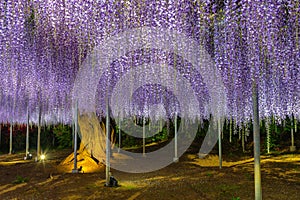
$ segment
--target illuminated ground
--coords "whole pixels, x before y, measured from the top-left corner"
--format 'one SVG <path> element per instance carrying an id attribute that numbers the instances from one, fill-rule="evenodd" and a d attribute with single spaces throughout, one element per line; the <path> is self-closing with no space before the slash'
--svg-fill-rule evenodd
<path id="1" fill-rule="evenodd" d="M 74 174 L 58 173 L 56 167 L 59 163 L 71 153 L 71 149 L 70 150 L 54 151 L 48 153 L 48 160 L 43 163 L 36 163 L 33 161 L 26 161 L 22 160 L 24 154 L 6 155 L 0 155 L 0 199 L 109 199 L 116 199 L 120 200 L 127 199 L 224 199 L 233 199 L 233 197 L 240 197 L 240 199 L 254 199 L 253 168 L 253 159 L 246 157 L 242 159 L 237 159 L 229 156 L 224 158 L 224 167 L 220 170 L 218 167 L 218 157 L 214 155 L 210 155 L 203 160 L 198 159 L 195 154 L 186 154 L 181 158 L 179 163 L 173 164 L 161 170 L 155 172 L 144 174 L 129 174 L 117 171 L 113 171 L 113 175 L 120 181 L 121 187 L 115 188 L 108 188 L 104 187 L 104 171 L 91 174 Z M 299 199 L 300 193 L 300 154 L 284 154 L 286 155 L 268 156 L 262 156 L 262 177 L 263 199 L 290 199 Z M 19 175 L 19 179 L 15 178 Z"/>

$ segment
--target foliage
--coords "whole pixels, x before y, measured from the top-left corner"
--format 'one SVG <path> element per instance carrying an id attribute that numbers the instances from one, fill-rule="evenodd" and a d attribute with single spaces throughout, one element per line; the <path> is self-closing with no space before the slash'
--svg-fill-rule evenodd
<path id="1" fill-rule="evenodd" d="M 64 148 L 68 148 L 72 147 L 72 130 L 70 126 L 59 124 L 61 125 L 58 125 L 53 128 L 53 132 L 58 141 L 58 148 L 62 149 Z"/>
<path id="2" fill-rule="evenodd" d="M 24 177 L 18 175 L 14 181 L 11 183 L 16 184 L 18 184 L 27 182 L 30 180 L 28 178 Z"/>

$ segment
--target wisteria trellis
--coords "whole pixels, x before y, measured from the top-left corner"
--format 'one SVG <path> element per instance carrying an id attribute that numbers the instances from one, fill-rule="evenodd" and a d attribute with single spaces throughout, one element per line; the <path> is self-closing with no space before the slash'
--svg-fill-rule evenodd
<path id="1" fill-rule="evenodd" d="M 130 29 L 143 26 L 160 27 L 177 30 L 196 40 L 207 49 L 221 73 L 226 89 L 228 101 L 226 117 L 235 119 L 236 124 L 251 120 L 252 110 L 251 88 L 253 79 L 259 84 L 259 91 L 260 119 L 273 115 L 279 120 L 292 115 L 300 120 L 300 52 L 299 48 L 300 6 L 299 0 L 226 0 L 222 1 L 204 0 L 177 1 L 155 0 L 134 1 L 129 0 L 4 0 L 0 4 L 0 121 L 22 123 L 26 121 L 27 106 L 30 113 L 30 121 L 36 123 L 38 118 L 38 109 L 41 108 L 42 118 L 47 123 L 70 123 L 72 116 L 72 100 L 71 91 L 79 68 L 86 55 L 105 38 Z M 169 59 L 175 59 L 176 55 L 172 52 L 163 52 L 158 54 L 159 50 L 153 49 L 144 51 L 128 52 L 128 57 L 123 57 L 111 64 L 111 75 L 119 78 L 124 70 L 121 66 L 132 66 L 142 58 L 148 57 L 152 60 L 165 60 L 167 64 Z M 206 86 L 202 81 L 201 76 L 193 74 L 193 66 L 183 60 L 179 73 L 185 73 L 185 77 L 193 81 L 200 105 L 205 105 L 209 98 Z M 101 89 L 107 87 L 107 81 L 99 82 L 99 99 L 103 98 Z M 210 117 L 208 113 L 201 109 L 196 111 L 204 118 Z M 137 90 L 138 95 L 149 99 L 149 93 Z M 105 113 L 99 100 L 99 113 Z M 151 88 L 154 93 L 165 91 Z M 171 103 L 167 105 L 176 105 Z"/>

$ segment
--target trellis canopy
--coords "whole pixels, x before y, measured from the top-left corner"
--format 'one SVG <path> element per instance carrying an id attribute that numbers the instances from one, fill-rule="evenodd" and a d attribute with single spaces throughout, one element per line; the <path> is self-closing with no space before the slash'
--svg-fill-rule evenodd
<path id="1" fill-rule="evenodd" d="M 79 103 L 80 112 L 96 111 L 98 115 L 104 115 L 107 98 L 116 103 L 112 106 L 115 116 L 122 117 L 133 115 L 147 116 L 153 118 L 172 117 L 176 111 L 188 118 L 207 118 L 216 112 L 226 117 L 235 119 L 237 123 L 250 120 L 252 116 L 252 83 L 257 81 L 259 88 L 259 109 L 261 118 L 276 116 L 278 120 L 290 115 L 300 119 L 300 93 L 299 4 L 298 0 L 287 0 L 283 1 L 273 0 L 264 1 L 256 0 L 221 1 L 201 0 L 180 1 L 150 0 L 141 1 L 119 0 L 5 0 L 0 2 L 0 122 L 12 121 L 19 123 L 26 122 L 27 107 L 30 114 L 30 121 L 37 123 L 39 111 L 45 123 L 70 123 L 72 119 L 72 111 L 75 101 Z M 95 100 L 92 109 L 85 103 L 90 97 Z M 187 90 L 191 90 L 191 98 L 183 98 Z M 79 88 L 85 82 L 97 84 Z M 127 94 L 131 102 L 121 96 Z M 134 34 L 141 30 L 140 37 Z M 95 90 L 92 97 L 90 87 Z M 113 41 L 110 45 L 108 49 L 108 41 Z"/>

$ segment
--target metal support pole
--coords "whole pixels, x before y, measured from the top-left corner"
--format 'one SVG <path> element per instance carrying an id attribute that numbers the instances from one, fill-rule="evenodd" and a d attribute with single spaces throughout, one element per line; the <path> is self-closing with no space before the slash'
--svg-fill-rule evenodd
<path id="1" fill-rule="evenodd" d="M 255 200 L 261 200 L 262 198 L 261 178 L 261 174 L 260 155 L 260 135 L 259 118 L 259 114 L 258 95 L 258 87 L 255 81 L 253 84 L 252 103 L 253 101 L 253 126 L 254 154 L 254 173 L 255 193 Z"/>
<path id="2" fill-rule="evenodd" d="M 219 117 L 218 122 L 218 137 L 219 153 L 219 167 L 221 170 L 222 166 L 222 143 L 221 139 L 222 141 L 221 134 L 221 120 Z"/>
<path id="3" fill-rule="evenodd" d="M 13 124 L 12 126 L 13 122 L 11 120 L 10 127 L 10 141 L 9 154 L 12 154 L 12 138 Z"/>
<path id="4" fill-rule="evenodd" d="M 1 141 L 2 129 L 1 131 L 2 127 L 2 124 L 0 124 L 0 148 L 1 146 Z"/>
<path id="5" fill-rule="evenodd" d="M 109 106 L 109 102 L 107 98 L 106 109 L 106 186 L 107 186 L 111 185 L 109 184 L 110 180 L 110 147 L 111 149 L 110 144 L 110 121 Z"/>
<path id="6" fill-rule="evenodd" d="M 245 131 L 243 127 L 242 126 L 241 132 L 242 130 L 241 138 L 242 136 L 241 140 L 242 138 L 242 149 L 244 154 L 245 152 Z"/>
<path id="7" fill-rule="evenodd" d="M 174 121 L 175 131 L 174 140 L 175 144 L 174 149 L 175 149 L 173 161 L 176 162 L 178 162 L 178 135 L 177 131 L 178 133 L 177 126 L 177 113 L 176 111 Z"/>
<path id="8" fill-rule="evenodd" d="M 296 146 L 294 144 L 294 128 L 293 121 L 294 121 L 292 117 L 291 120 L 291 142 L 290 151 L 292 152 L 296 151 Z"/>
<path id="9" fill-rule="evenodd" d="M 41 152 L 40 144 L 41 128 L 41 108 L 39 108 L 38 124 L 38 128 L 37 143 L 37 159 L 35 160 L 39 160 Z"/>
<path id="10" fill-rule="evenodd" d="M 26 126 L 27 124 L 26 131 L 26 152 L 25 157 L 27 158 L 29 155 L 29 110 L 27 106 L 27 122 Z"/>
<path id="11" fill-rule="evenodd" d="M 74 148 L 74 140 L 75 126 L 74 128 L 75 124 L 74 126 L 74 120 L 72 120 L 72 125 L 71 123 L 72 129 L 72 148 Z"/>
<path id="12" fill-rule="evenodd" d="M 145 133 L 145 123 L 146 125 L 145 120 L 145 116 L 143 116 L 143 157 L 145 157 L 146 156 L 145 151 L 145 136 L 146 138 Z"/>
<path id="13" fill-rule="evenodd" d="M 121 118 L 119 118 L 119 123 L 118 121 L 119 126 L 118 124 L 119 128 L 119 141 L 118 144 L 119 142 L 118 152 L 119 154 L 121 147 Z"/>
<path id="14" fill-rule="evenodd" d="M 75 108 L 74 121 L 75 125 L 74 140 L 74 168 L 72 169 L 72 173 L 78 173 L 77 164 L 77 135 L 78 129 L 77 131 L 78 127 L 78 104 L 76 101 Z"/>

